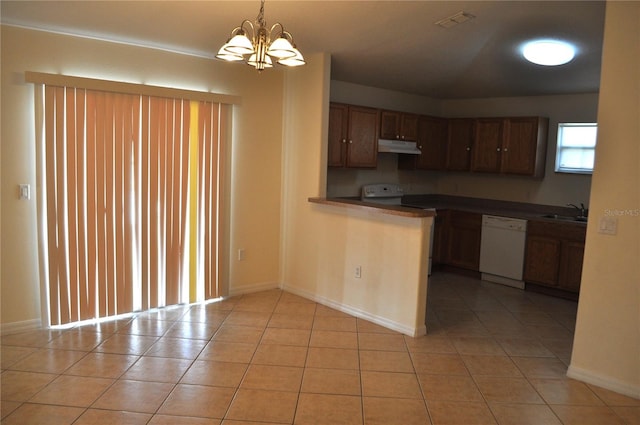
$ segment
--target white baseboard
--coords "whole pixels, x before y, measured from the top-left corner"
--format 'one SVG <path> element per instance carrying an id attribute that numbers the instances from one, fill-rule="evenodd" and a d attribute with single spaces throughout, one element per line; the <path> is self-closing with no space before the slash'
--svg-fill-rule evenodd
<path id="1" fill-rule="evenodd" d="M 413 337 L 421 336 L 426 334 L 426 325 L 415 328 L 404 325 L 377 315 L 373 315 L 365 311 L 352 306 L 337 302 L 297 288 L 284 285 L 282 289 L 293 294 L 312 300 L 318 303 L 353 316 L 367 320 L 381 326 L 401 333 Z"/>
<path id="2" fill-rule="evenodd" d="M 568 377 L 607 389 L 633 398 L 640 399 L 640 387 L 605 376 L 571 365 L 570 365 L 567 372 Z"/>
<path id="3" fill-rule="evenodd" d="M 4 323 L 0 325 L 0 336 L 3 335 L 13 334 L 28 331 L 40 329 L 42 328 L 42 321 L 39 319 L 33 319 L 31 320 L 22 321 L 18 322 Z"/>
<path id="4" fill-rule="evenodd" d="M 252 293 L 268 290 L 280 288 L 280 284 L 277 282 L 263 282 L 255 284 L 242 286 L 236 286 L 229 289 L 229 296 L 235 296 Z"/>

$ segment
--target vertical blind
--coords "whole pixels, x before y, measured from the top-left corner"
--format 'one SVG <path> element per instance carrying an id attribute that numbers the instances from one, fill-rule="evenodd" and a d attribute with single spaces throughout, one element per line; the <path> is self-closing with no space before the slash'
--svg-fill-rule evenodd
<path id="1" fill-rule="evenodd" d="M 43 195 L 45 232 L 41 234 L 46 285 L 48 289 L 50 323 L 54 325 L 110 316 L 150 308 L 218 297 L 218 229 L 220 140 L 225 138 L 228 106 L 212 102 L 118 93 L 77 88 L 45 85 L 44 96 Z"/>

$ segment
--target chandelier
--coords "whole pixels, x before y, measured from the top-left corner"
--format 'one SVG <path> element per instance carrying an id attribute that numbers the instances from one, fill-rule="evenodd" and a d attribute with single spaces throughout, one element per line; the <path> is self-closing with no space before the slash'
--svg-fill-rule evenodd
<path id="1" fill-rule="evenodd" d="M 234 28 L 228 40 L 217 53 L 216 58 L 228 61 L 244 61 L 249 65 L 253 66 L 260 72 L 266 68 L 271 68 L 275 62 L 281 65 L 292 67 L 303 65 L 306 63 L 301 53 L 295 46 L 292 35 L 286 31 L 281 23 L 276 23 L 268 30 L 264 17 L 264 4 L 265 0 L 261 0 L 261 5 L 259 13 L 254 23 L 248 20 L 244 20 L 239 27 Z"/>

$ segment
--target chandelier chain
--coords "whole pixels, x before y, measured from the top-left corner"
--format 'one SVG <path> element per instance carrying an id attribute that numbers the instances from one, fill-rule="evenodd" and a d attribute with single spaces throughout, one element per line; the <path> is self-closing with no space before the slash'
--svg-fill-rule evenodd
<path id="1" fill-rule="evenodd" d="M 262 27 L 266 27 L 266 23 L 264 17 L 264 8 L 265 0 L 261 0 L 261 5 L 259 13 L 256 19 L 256 23 L 258 23 L 258 25 Z"/>

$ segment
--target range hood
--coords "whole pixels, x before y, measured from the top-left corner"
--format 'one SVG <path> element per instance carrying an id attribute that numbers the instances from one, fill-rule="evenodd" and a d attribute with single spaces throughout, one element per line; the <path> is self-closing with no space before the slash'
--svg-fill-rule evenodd
<path id="1" fill-rule="evenodd" d="M 379 139 L 378 144 L 378 152 L 398 153 L 403 154 L 421 154 L 421 151 L 417 147 L 416 142 L 405 141 L 388 139 Z"/>

